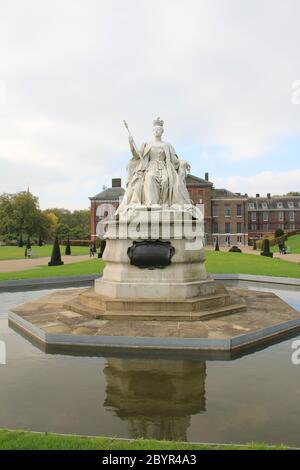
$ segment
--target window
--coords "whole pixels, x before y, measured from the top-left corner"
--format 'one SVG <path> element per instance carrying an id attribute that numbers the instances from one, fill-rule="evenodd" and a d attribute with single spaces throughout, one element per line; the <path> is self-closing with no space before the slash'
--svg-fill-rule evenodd
<path id="1" fill-rule="evenodd" d="M 278 220 L 280 221 L 284 221 L 284 212 L 278 212 Z"/>
<path id="2" fill-rule="evenodd" d="M 257 229 L 257 227 L 256 223 L 252 223 L 251 225 L 251 229 L 252 231 L 256 231 Z"/>
<path id="3" fill-rule="evenodd" d="M 277 207 L 278 209 L 282 209 L 283 207 L 283 203 L 281 202 L 277 202 Z"/>
<path id="4" fill-rule="evenodd" d="M 263 221 L 266 222 L 269 220 L 269 216 L 268 212 L 263 212 Z"/>
<path id="5" fill-rule="evenodd" d="M 291 209 L 295 208 L 294 207 L 294 202 L 290 202 L 292 201 L 288 202 L 288 207 Z"/>
<path id="6" fill-rule="evenodd" d="M 213 205 L 212 208 L 212 216 L 214 217 L 218 217 L 218 207 L 217 205 Z"/>
<path id="7" fill-rule="evenodd" d="M 237 244 L 240 245 L 242 244 L 242 237 L 243 236 L 239 235 L 237 237 Z"/>
<path id="8" fill-rule="evenodd" d="M 227 222 L 225 224 L 225 233 L 231 233 L 231 224 Z"/>
<path id="9" fill-rule="evenodd" d="M 295 219 L 295 213 L 293 212 L 289 212 L 289 220 L 293 222 Z"/>
<path id="10" fill-rule="evenodd" d="M 242 215 L 242 206 L 243 205 L 239 204 L 236 206 L 237 212 L 237 217 L 241 217 Z"/>
<path id="11" fill-rule="evenodd" d="M 263 226 L 263 232 L 268 232 L 269 230 L 269 224 L 264 223 Z"/>
<path id="12" fill-rule="evenodd" d="M 237 233 L 242 233 L 243 232 L 242 228 L 242 224 L 243 223 L 239 222 L 237 224 Z"/>
<path id="13" fill-rule="evenodd" d="M 227 246 L 230 246 L 230 236 L 226 236 L 225 238 L 225 242 Z"/>
<path id="14" fill-rule="evenodd" d="M 265 202 L 263 202 L 262 205 L 262 209 L 268 209 L 268 204 Z"/>
<path id="15" fill-rule="evenodd" d="M 295 224 L 291 223 L 288 225 L 290 226 L 290 230 L 295 230 Z"/>
<path id="16" fill-rule="evenodd" d="M 256 212 L 252 212 L 254 213 L 251 213 L 251 220 L 252 222 L 256 222 L 257 218 L 256 216 Z"/>
<path id="17" fill-rule="evenodd" d="M 225 217 L 230 217 L 231 215 L 231 209 L 229 205 L 225 205 L 224 212 Z"/>
<path id="18" fill-rule="evenodd" d="M 213 233 L 219 233 L 219 227 L 217 222 L 213 222 Z"/>
<path id="19" fill-rule="evenodd" d="M 250 210 L 254 210 L 255 208 L 255 204 L 251 202 L 252 203 L 248 203 L 248 209 Z"/>

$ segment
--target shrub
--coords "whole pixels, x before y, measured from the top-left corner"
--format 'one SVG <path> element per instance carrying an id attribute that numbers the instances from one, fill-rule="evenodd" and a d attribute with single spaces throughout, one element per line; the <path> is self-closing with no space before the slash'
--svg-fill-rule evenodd
<path id="1" fill-rule="evenodd" d="M 271 252 L 270 251 L 270 242 L 268 238 L 266 238 L 262 240 L 261 256 L 272 257 L 273 257 L 273 253 Z"/>
<path id="2" fill-rule="evenodd" d="M 229 252 L 242 253 L 242 250 L 237 246 L 232 246 L 229 250 Z"/>
<path id="3" fill-rule="evenodd" d="M 54 242 L 51 257 L 50 263 L 49 261 L 48 266 L 55 266 L 62 265 L 64 264 L 62 260 L 61 259 L 61 254 L 58 239 L 58 237 L 56 235 Z"/>
<path id="4" fill-rule="evenodd" d="M 217 239 L 215 247 L 215 251 L 220 251 L 218 239 Z"/>
<path id="5" fill-rule="evenodd" d="M 283 229 L 279 228 L 277 228 L 275 232 L 275 238 L 279 238 L 284 236 L 284 232 Z"/>
<path id="6" fill-rule="evenodd" d="M 66 255 L 71 255 L 71 246 L 69 238 L 66 243 L 65 254 Z"/>

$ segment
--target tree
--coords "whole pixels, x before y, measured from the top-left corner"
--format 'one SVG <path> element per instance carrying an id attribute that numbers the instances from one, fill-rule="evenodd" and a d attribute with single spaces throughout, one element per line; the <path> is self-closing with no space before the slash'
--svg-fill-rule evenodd
<path id="1" fill-rule="evenodd" d="M 279 228 L 277 228 L 275 232 L 275 238 L 279 238 L 284 236 L 284 232 L 283 229 Z"/>
<path id="2" fill-rule="evenodd" d="M 61 258 L 60 246 L 59 245 L 58 238 L 56 235 L 54 242 L 52 251 L 51 258 L 50 262 L 48 262 L 48 266 L 54 266 L 63 265 L 64 263 Z"/>
<path id="3" fill-rule="evenodd" d="M 38 233 L 39 228 L 40 214 L 39 206 L 37 197 L 33 196 L 29 191 L 17 193 L 13 197 L 13 211 L 12 215 L 15 226 L 15 230 L 21 233 L 26 233 L 30 237 L 31 237 Z"/>
<path id="4" fill-rule="evenodd" d="M 19 239 L 18 245 L 19 247 L 23 247 L 24 244 L 23 241 L 22 233 L 21 232 Z"/>
<path id="5" fill-rule="evenodd" d="M 0 235 L 6 235 L 16 233 L 16 226 L 13 215 L 14 209 L 13 199 L 13 195 L 5 193 L 0 196 Z M 20 232 L 17 233 L 20 234 Z"/>
<path id="6" fill-rule="evenodd" d="M 64 239 L 68 238 L 70 230 L 69 226 L 63 223 L 59 223 L 58 226 L 57 235 L 58 235 L 60 239 Z"/>
<path id="7" fill-rule="evenodd" d="M 218 237 L 215 245 L 215 251 L 220 251 L 218 239 Z"/>

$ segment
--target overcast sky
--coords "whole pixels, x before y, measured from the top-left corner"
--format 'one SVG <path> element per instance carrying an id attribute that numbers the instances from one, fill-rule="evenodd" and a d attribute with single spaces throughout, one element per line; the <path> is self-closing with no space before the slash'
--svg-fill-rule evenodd
<path id="1" fill-rule="evenodd" d="M 299 46 L 300 42 L 300 0 L 148 0 L 0 0 L 0 193 L 24 190 L 29 185 L 32 192 L 40 197 L 41 207 L 85 208 L 89 206 L 88 197 L 98 193 L 114 177 L 125 176 L 125 167 L 129 157 L 127 134 L 122 122 L 126 118 L 138 144 L 151 138 L 152 119 L 159 115 L 165 122 L 165 140 L 173 144 L 179 156 L 190 161 L 193 175 L 203 176 L 206 170 L 217 186 L 240 192 L 281 193 L 300 189 L 300 106 L 291 102 L 292 84 L 300 78 Z"/>

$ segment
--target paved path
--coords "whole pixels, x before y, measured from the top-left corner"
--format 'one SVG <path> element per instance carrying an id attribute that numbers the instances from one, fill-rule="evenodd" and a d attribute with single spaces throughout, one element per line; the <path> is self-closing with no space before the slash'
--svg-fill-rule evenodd
<path id="1" fill-rule="evenodd" d="M 294 253 L 283 255 L 278 252 L 274 252 L 274 258 L 276 258 L 300 264 L 300 254 Z M 260 255 L 260 250 L 255 250 L 250 246 L 240 246 L 241 249 L 243 253 L 255 255 Z M 228 252 L 229 248 L 228 247 L 220 246 L 220 251 L 224 252 Z M 207 251 L 208 250 L 212 251 L 215 249 L 211 246 L 206 246 Z"/>
<path id="2" fill-rule="evenodd" d="M 293 262 L 299 264 L 300 264 L 300 254 L 290 254 L 282 255 L 279 253 L 274 253 L 274 257 L 277 258 L 284 260 Z"/>
<path id="3" fill-rule="evenodd" d="M 0 272 L 15 272 L 19 271 L 28 270 L 38 266 L 47 266 L 50 259 L 50 257 L 39 257 L 41 258 L 26 259 L 4 260 L 0 260 Z M 66 265 L 67 264 L 74 263 L 84 261 L 90 259 L 89 255 L 81 255 L 75 256 L 69 255 L 71 256 L 62 256 L 62 259 Z"/>

